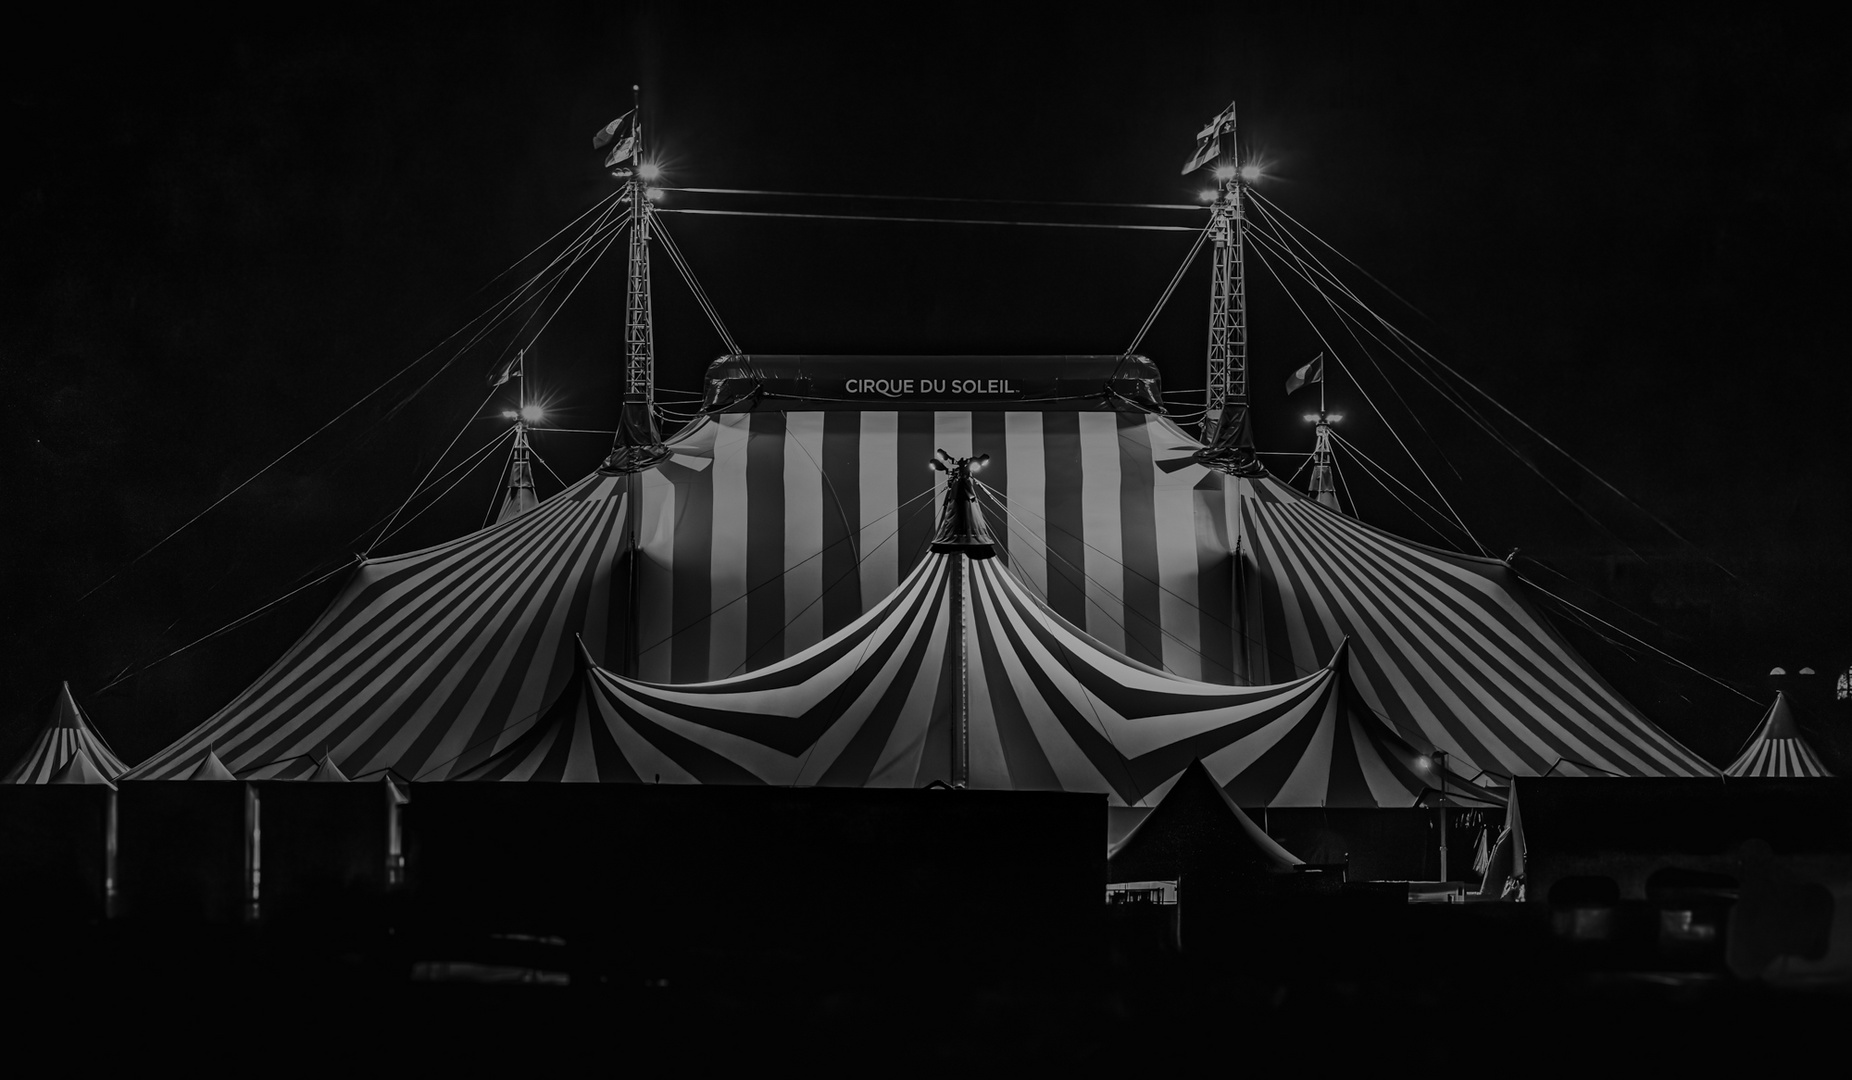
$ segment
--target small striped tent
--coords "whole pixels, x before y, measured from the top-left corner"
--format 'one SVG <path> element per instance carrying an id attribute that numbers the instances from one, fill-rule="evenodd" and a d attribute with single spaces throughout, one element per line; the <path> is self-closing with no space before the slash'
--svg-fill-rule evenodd
<path id="1" fill-rule="evenodd" d="M 1733 777 L 1829 777 L 1833 775 L 1805 740 L 1785 695 L 1779 692 L 1765 714 L 1744 750 L 1725 771 L 1725 775 Z"/>
<path id="2" fill-rule="evenodd" d="M 67 683 L 60 684 L 51 718 L 23 757 L 0 779 L 0 783 L 39 784 L 58 782 L 54 780 L 80 750 L 86 759 L 84 765 L 109 781 L 124 774 L 128 769 L 113 753 L 76 702 Z"/>

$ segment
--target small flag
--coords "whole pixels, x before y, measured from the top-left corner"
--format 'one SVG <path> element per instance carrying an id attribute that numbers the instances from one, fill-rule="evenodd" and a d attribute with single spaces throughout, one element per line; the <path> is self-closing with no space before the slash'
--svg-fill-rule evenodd
<path id="1" fill-rule="evenodd" d="M 1211 161 L 1219 154 L 1221 147 L 1221 135 L 1235 124 L 1235 104 L 1231 102 L 1230 106 L 1210 121 L 1197 135 L 1197 148 L 1182 170 L 1183 174 L 1187 175 Z"/>
<path id="2" fill-rule="evenodd" d="M 640 124 L 633 109 L 607 124 L 594 136 L 593 145 L 595 150 L 610 146 L 610 151 L 603 160 L 603 165 L 608 168 L 615 166 L 633 157 L 636 150 Z"/>
<path id="3" fill-rule="evenodd" d="M 593 141 L 594 150 L 601 149 L 614 139 L 618 130 L 629 120 L 634 113 L 634 108 L 612 121 L 595 134 Z"/>
<path id="4" fill-rule="evenodd" d="M 1323 356 L 1322 351 L 1314 360 L 1296 370 L 1288 380 L 1286 384 L 1286 392 L 1290 394 L 1308 383 L 1315 382 L 1322 382 L 1323 368 L 1322 360 Z"/>
<path id="5" fill-rule="evenodd" d="M 490 388 L 499 387 L 507 382 L 524 358 L 524 350 L 520 350 L 515 357 L 510 358 L 491 370 L 488 376 L 488 384 Z"/>

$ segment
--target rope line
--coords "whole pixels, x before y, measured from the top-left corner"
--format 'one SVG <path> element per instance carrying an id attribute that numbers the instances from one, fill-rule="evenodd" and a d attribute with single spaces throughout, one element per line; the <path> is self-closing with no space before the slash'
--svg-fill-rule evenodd
<path id="1" fill-rule="evenodd" d="M 1184 226 L 1092 223 L 1011 221 L 994 219 L 969 219 L 899 216 L 855 215 L 657 207 L 655 213 L 825 220 L 980 225 L 999 225 L 1003 226 L 1174 232 L 1196 232 L 1196 227 Z"/>

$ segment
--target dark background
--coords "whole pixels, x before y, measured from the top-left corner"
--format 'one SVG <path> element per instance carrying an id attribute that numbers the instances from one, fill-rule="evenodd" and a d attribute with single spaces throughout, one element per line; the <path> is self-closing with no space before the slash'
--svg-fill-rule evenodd
<path id="1" fill-rule="evenodd" d="M 1524 574 L 1756 700 L 1566 625 L 1609 678 L 1694 749 L 1726 762 L 1761 711 L 1771 665 L 1841 671 L 1852 659 L 1843 417 L 1852 118 L 1843 27 L 1822 17 L 1687 5 L 1667 10 L 1434 4 L 1129 6 L 1103 19 L 1090 8 L 945 3 L 911 8 L 529 7 L 486 16 L 436 5 L 272 11 L 245 17 L 64 15 L 8 37 L 0 346 L 8 511 L 0 535 L 0 760 L 20 752 L 65 678 L 127 761 L 139 760 L 220 706 L 306 627 L 338 578 L 104 692 L 98 688 L 348 560 L 467 422 L 459 447 L 481 444 L 502 422 L 474 419 L 500 339 L 442 366 L 448 347 L 98 591 L 83 595 L 501 295 L 484 283 L 608 192 L 587 140 L 644 83 L 650 134 L 675 186 L 1059 200 L 1190 202 L 1201 184 L 1177 175 L 1199 125 L 1238 97 L 1244 141 L 1270 162 L 1263 192 L 1425 313 L 1367 292 L 1403 328 L 1651 512 L 1634 509 L 1512 423 L 1501 427 L 1576 508 L 1386 357 L 1378 360 L 1423 423 L 1418 426 L 1357 354 L 1353 368 L 1493 555 L 1520 546 Z M 668 223 L 742 347 L 757 352 L 1117 352 L 1125 347 L 1190 244 L 1188 234 L 673 217 Z M 534 375 L 563 427 L 608 428 L 615 415 L 624 279 L 614 253 L 533 348 Z M 1284 398 L 1282 380 L 1321 347 L 1288 298 L 1251 264 L 1252 374 L 1263 449 L 1307 450 L 1310 391 Z M 670 192 L 662 205 L 1196 223 L 1196 213 L 721 198 Z M 721 344 L 662 257 L 655 266 L 660 385 L 691 390 Z M 1207 279 L 1202 258 L 1144 344 L 1174 390 L 1201 386 Z M 491 464 L 381 550 L 403 550 L 477 527 L 497 492 Z M 1419 485 L 1381 420 L 1335 371 L 1330 396 L 1350 439 Z M 561 476 L 583 475 L 607 449 L 599 436 L 541 433 L 535 445 Z M 1350 469 L 1362 517 L 1431 543 L 1440 539 Z"/>

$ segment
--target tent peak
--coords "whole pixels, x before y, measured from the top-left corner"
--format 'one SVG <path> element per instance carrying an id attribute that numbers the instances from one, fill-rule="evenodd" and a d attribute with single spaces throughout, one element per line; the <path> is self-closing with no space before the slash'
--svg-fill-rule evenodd
<path id="1" fill-rule="evenodd" d="M 956 458 L 939 448 L 930 462 L 932 468 L 946 474 L 945 497 L 931 551 L 943 554 L 963 554 L 975 559 L 995 557 L 995 547 L 976 504 L 974 473 L 981 470 L 989 460 L 989 454 L 981 454 L 974 457 Z"/>

